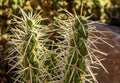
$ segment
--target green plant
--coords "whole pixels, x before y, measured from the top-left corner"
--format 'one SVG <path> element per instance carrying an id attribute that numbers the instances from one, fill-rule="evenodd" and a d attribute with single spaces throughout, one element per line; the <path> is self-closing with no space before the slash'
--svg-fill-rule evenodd
<path id="1" fill-rule="evenodd" d="M 97 68 L 96 65 L 100 65 L 105 69 L 101 63 L 101 59 L 100 59 L 96 56 L 95 55 L 96 52 L 102 54 L 106 54 L 100 51 L 99 51 L 97 47 L 95 46 L 94 42 L 100 40 L 104 42 L 101 38 L 96 36 L 94 32 L 101 34 L 101 32 L 97 31 L 94 27 L 90 27 L 88 23 L 86 18 L 83 16 L 72 15 L 72 14 L 66 11 L 68 19 L 64 20 L 59 19 L 55 18 L 55 20 L 54 24 L 44 25 L 42 24 L 43 18 L 39 14 L 33 14 L 33 12 L 27 14 L 21 9 L 22 13 L 22 17 L 14 16 L 13 23 L 16 25 L 15 28 L 11 28 L 13 35 L 11 35 L 11 42 L 14 46 L 8 58 L 9 59 L 9 63 L 10 69 L 8 73 L 11 77 L 15 83 L 21 82 L 40 83 L 83 83 L 87 81 L 90 82 L 97 82 L 95 76 L 92 72 L 92 68 Z"/>
<path id="2" fill-rule="evenodd" d="M 44 49 L 44 44 L 41 44 L 42 42 L 42 40 L 37 40 L 43 35 L 45 34 L 43 32 L 42 34 L 42 29 L 45 27 L 40 24 L 40 23 L 42 19 L 40 15 L 39 17 L 39 14 L 37 14 L 33 15 L 32 12 L 27 15 L 22 9 L 21 9 L 23 17 L 20 18 L 20 17 L 15 16 L 14 22 L 18 25 L 15 26 L 15 28 L 11 29 L 13 33 L 12 38 L 12 42 L 14 46 L 13 54 L 14 53 L 16 53 L 16 55 L 13 55 L 10 59 L 9 64 L 11 67 L 12 68 L 8 71 L 12 71 L 10 70 L 15 69 L 15 72 L 13 72 L 14 74 L 13 79 L 16 81 L 14 82 L 20 82 L 20 80 L 26 82 L 33 82 L 35 83 L 39 81 L 38 79 L 37 81 L 37 76 L 41 75 L 40 74 L 40 71 L 44 71 L 42 69 L 42 65 L 41 65 L 42 63 L 40 59 L 39 61 L 40 57 L 43 57 L 44 53 L 41 52 L 46 49 Z M 14 77 L 16 78 L 15 80 Z M 41 43 L 39 43 L 40 41 Z"/>
<path id="3" fill-rule="evenodd" d="M 66 20 L 62 20 L 58 19 L 56 20 L 57 24 L 56 26 L 59 27 L 60 31 L 58 31 L 61 35 L 64 40 L 64 41 L 59 42 L 61 47 L 58 49 L 61 49 L 62 53 L 65 58 L 66 59 L 64 65 L 65 63 L 65 75 L 63 79 L 64 79 L 64 83 L 83 83 L 87 81 L 88 82 L 97 82 L 97 81 L 93 72 L 92 71 L 93 68 L 97 68 L 97 65 L 101 65 L 106 72 L 108 72 L 107 71 L 101 63 L 102 58 L 101 60 L 98 55 L 97 57 L 95 54 L 97 53 L 101 54 L 106 55 L 106 53 L 99 51 L 95 44 L 96 42 L 101 41 L 105 43 L 106 43 L 102 38 L 97 35 L 96 34 L 96 33 L 102 35 L 102 32 L 99 31 L 94 28 L 96 27 L 91 27 L 88 22 L 86 17 L 82 16 L 77 16 L 75 13 L 75 16 L 70 13 L 66 11 L 68 15 L 68 19 Z"/>

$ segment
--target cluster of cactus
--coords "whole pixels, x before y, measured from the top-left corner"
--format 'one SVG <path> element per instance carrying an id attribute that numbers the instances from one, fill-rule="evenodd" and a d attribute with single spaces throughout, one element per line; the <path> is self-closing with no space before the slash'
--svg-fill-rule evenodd
<path id="1" fill-rule="evenodd" d="M 75 15 L 75 16 L 66 11 L 68 19 L 64 20 L 59 19 L 55 18 L 55 22 L 51 24 L 47 25 L 42 24 L 42 21 L 46 18 L 41 18 L 43 17 L 39 14 L 41 13 L 36 14 L 31 13 L 27 14 L 20 8 L 22 13 L 22 17 L 14 16 L 13 23 L 15 25 L 17 25 L 13 28 L 11 28 L 12 33 L 11 38 L 11 44 L 13 44 L 14 45 L 9 56 L 8 57 L 9 61 L 8 63 L 10 67 L 8 73 L 14 83 L 19 83 L 23 82 L 28 83 L 26 82 L 35 83 L 83 83 L 86 81 L 90 82 L 94 81 L 97 82 L 96 78 L 92 72 L 92 68 L 97 68 L 93 66 L 95 65 L 96 66 L 97 64 L 102 66 L 102 65 L 99 59 L 93 54 L 96 52 L 101 53 L 94 44 L 95 37 L 97 39 L 95 40 L 102 40 L 93 33 L 96 29 L 93 27 L 89 28 L 87 20 L 84 16 L 79 16 Z M 91 80 L 90 75 L 93 79 Z M 91 47 L 95 47 L 96 48 L 91 48 Z"/>

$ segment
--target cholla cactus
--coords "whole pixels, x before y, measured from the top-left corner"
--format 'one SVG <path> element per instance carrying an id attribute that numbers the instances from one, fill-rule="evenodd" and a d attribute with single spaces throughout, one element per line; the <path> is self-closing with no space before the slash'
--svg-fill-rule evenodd
<path id="1" fill-rule="evenodd" d="M 22 17 L 14 16 L 13 23 L 14 24 L 16 25 L 15 28 L 11 28 L 11 32 L 13 33 L 11 36 L 11 42 L 14 46 L 14 48 L 12 49 L 8 59 L 9 59 L 9 62 L 10 68 L 8 72 L 8 73 L 11 77 L 15 83 L 27 82 L 36 83 L 42 83 L 60 81 L 64 74 L 63 75 L 62 66 L 61 68 L 62 62 L 61 63 L 60 59 L 56 58 L 57 56 L 57 54 L 52 47 L 56 46 L 55 45 L 54 43 L 55 43 L 50 37 L 52 30 L 49 29 L 48 26 L 42 25 L 41 22 L 43 20 L 40 14 L 41 13 L 35 14 L 32 12 L 28 14 L 26 14 L 20 7 L 20 9 L 22 13 Z"/>
<path id="2" fill-rule="evenodd" d="M 65 20 L 56 19 L 56 24 L 52 24 L 52 26 L 41 25 L 41 21 L 43 20 L 41 16 L 38 14 L 29 13 L 28 15 L 21 9 L 22 13 L 22 17 L 17 17 L 16 15 L 13 21 L 16 25 L 16 26 L 13 30 L 12 28 L 13 35 L 11 36 L 12 40 L 11 41 L 14 46 L 14 48 L 11 52 L 11 54 L 9 58 L 9 64 L 11 67 L 9 71 L 7 72 L 12 72 L 12 79 L 13 79 L 15 83 L 21 82 L 40 83 L 83 83 L 87 81 L 90 82 L 97 82 L 96 78 L 92 72 L 92 68 L 96 68 L 97 67 L 93 65 L 100 65 L 104 68 L 97 56 L 94 55 L 96 52 L 104 54 L 103 52 L 99 51 L 95 45 L 94 46 L 94 41 L 100 40 L 103 41 L 99 36 L 98 38 L 93 32 L 97 30 L 93 27 L 89 27 L 86 18 L 82 16 L 78 16 L 76 15 L 74 16 L 68 12 L 68 18 L 69 19 Z M 97 33 L 102 33 L 98 31 L 97 31 Z M 91 75 L 93 79 L 90 78 Z"/>
<path id="3" fill-rule="evenodd" d="M 43 39 L 44 33 L 43 28 L 46 29 L 46 27 L 42 25 L 41 24 L 42 17 L 38 14 L 33 14 L 32 12 L 27 15 L 21 8 L 22 13 L 22 17 L 19 17 L 15 16 L 14 20 L 13 18 L 13 23 L 17 24 L 16 25 L 14 29 L 12 29 L 13 35 L 11 36 L 12 40 L 11 39 L 13 46 L 14 44 L 14 50 L 12 51 L 12 55 L 9 60 L 9 64 L 11 67 L 11 68 L 8 72 L 8 74 L 11 70 L 13 74 L 14 74 L 12 78 L 12 79 L 16 80 L 13 82 L 26 82 L 37 83 L 41 81 L 39 78 L 43 75 L 43 73 L 48 73 L 46 72 L 45 71 L 43 65 L 44 58 L 46 57 L 45 55 L 46 53 L 44 52 L 48 50 L 44 47 L 44 44 L 42 37 Z M 42 74 L 41 72 L 42 71 Z"/>
<path id="4" fill-rule="evenodd" d="M 74 16 L 68 12 L 67 11 L 68 15 L 68 19 L 63 21 L 64 20 L 56 19 L 57 24 L 57 28 L 58 26 L 60 30 L 58 31 L 61 35 L 64 40 L 59 42 L 59 43 L 61 47 L 58 49 L 61 49 L 64 57 L 65 57 L 65 75 L 63 79 L 64 81 L 64 83 L 82 83 L 86 82 L 86 81 L 91 83 L 94 82 L 98 82 L 95 77 L 95 75 L 92 71 L 93 68 L 98 68 L 97 65 L 98 65 L 102 66 L 105 71 L 107 72 L 107 71 L 104 67 L 101 62 L 102 59 L 98 58 L 100 57 L 95 55 L 97 53 L 104 55 L 108 55 L 105 53 L 100 51 L 95 44 L 95 43 L 99 43 L 97 42 L 101 41 L 111 46 L 111 45 L 104 41 L 104 40 L 105 39 L 100 36 L 103 35 L 102 31 L 99 31 L 94 28 L 96 27 L 89 26 L 89 24 L 87 20 L 84 16 L 78 16 L 76 15 Z M 98 34 L 100 35 L 96 35 L 96 33 Z"/>

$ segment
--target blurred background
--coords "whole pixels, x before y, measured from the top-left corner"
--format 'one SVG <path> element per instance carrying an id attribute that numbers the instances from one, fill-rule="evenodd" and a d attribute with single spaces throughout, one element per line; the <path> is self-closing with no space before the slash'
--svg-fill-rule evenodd
<path id="1" fill-rule="evenodd" d="M 6 27 L 10 25 L 11 21 L 11 16 L 12 14 L 17 15 L 19 15 L 19 11 L 18 6 L 22 7 L 25 11 L 30 11 L 32 10 L 37 11 L 41 11 L 43 15 L 51 18 L 51 19 L 55 17 L 53 16 L 63 16 L 63 12 L 64 13 L 62 9 L 67 9 L 69 12 L 74 13 L 73 9 L 74 10 L 78 13 L 76 14 L 81 14 L 81 12 L 81 10 L 83 14 L 82 15 L 88 16 L 92 16 L 89 18 L 92 20 L 99 21 L 113 25 L 118 26 L 120 26 L 120 0 L 0 0 L 0 21 L 1 19 L 0 25 L 1 25 L 0 27 Z"/>
<path id="2" fill-rule="evenodd" d="M 62 19 L 66 18 L 65 16 L 65 12 L 62 10 L 65 9 L 74 14 L 74 9 L 78 15 L 83 15 L 90 18 L 89 19 L 89 20 L 98 21 L 102 24 L 92 24 L 94 25 L 99 29 L 109 31 L 109 33 L 105 35 L 107 36 L 109 40 L 107 41 L 110 42 L 113 46 L 114 44 L 114 48 L 111 48 L 103 44 L 98 46 L 100 47 L 100 49 L 108 53 L 108 56 L 105 57 L 106 59 L 103 63 L 107 70 L 108 70 L 109 74 L 106 74 L 102 69 L 98 70 L 94 70 L 98 72 L 97 80 L 98 79 L 100 83 L 120 83 L 120 0 L 0 0 L 0 60 L 2 61 L 3 58 L 7 55 L 7 51 L 6 50 L 9 46 L 7 43 L 7 38 L 9 34 L 9 27 L 12 26 L 11 23 L 12 15 L 15 15 L 20 16 L 21 14 L 18 7 L 19 6 L 25 10 L 27 12 L 35 10 L 33 11 L 36 12 L 40 12 L 40 10 L 43 17 L 47 17 L 50 19 L 48 19 L 44 22 L 45 24 L 52 23 L 55 17 L 61 18 Z M 6 77 L 5 73 L 7 69 L 7 66 L 3 65 L 6 63 L 4 61 L 4 64 L 0 65 L 0 83 L 3 83 L 8 80 L 3 77 Z M 1 61 L 0 64 L 2 63 Z"/>

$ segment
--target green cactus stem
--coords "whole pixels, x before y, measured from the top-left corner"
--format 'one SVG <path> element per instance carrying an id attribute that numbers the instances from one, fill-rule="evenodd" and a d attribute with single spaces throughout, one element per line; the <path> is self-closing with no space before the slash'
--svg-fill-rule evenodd
<path id="1" fill-rule="evenodd" d="M 86 55 L 87 57 L 88 52 L 87 48 L 85 44 L 87 43 L 88 34 L 87 29 L 88 29 L 87 22 L 83 17 L 80 17 L 76 19 L 74 24 L 72 28 L 73 33 L 72 36 L 71 40 L 68 42 L 70 42 L 70 46 L 69 53 L 68 62 L 66 66 L 67 74 L 65 79 L 65 83 L 82 83 L 83 79 L 82 77 L 86 71 L 86 65 L 84 59 Z"/>

